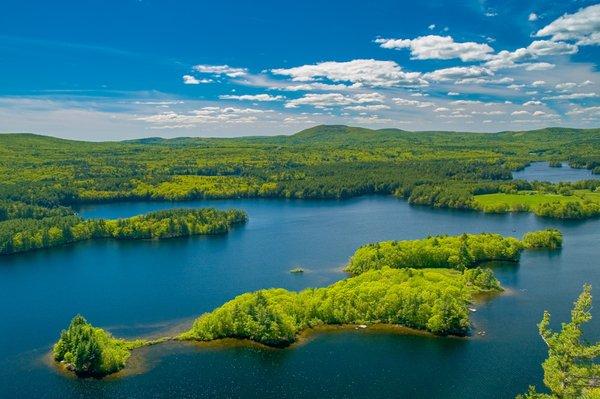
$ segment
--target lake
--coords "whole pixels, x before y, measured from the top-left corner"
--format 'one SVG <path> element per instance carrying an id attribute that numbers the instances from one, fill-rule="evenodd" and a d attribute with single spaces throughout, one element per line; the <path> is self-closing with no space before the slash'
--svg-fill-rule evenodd
<path id="1" fill-rule="evenodd" d="M 314 201 L 251 199 L 174 203 L 150 202 L 105 204 L 82 207 L 79 212 L 85 217 L 117 218 L 172 207 L 213 206 L 220 208 L 237 207 L 248 211 L 250 222 L 224 236 L 129 242 L 101 240 L 0 258 L 0 397 L 71 398 L 251 397 L 274 398 L 322 397 L 511 398 L 531 384 L 542 385 L 541 363 L 547 351 L 536 331 L 544 309 L 551 310 L 555 327 L 569 316 L 570 307 L 585 281 L 593 284 L 600 301 L 600 219 L 572 222 L 543 219 L 530 214 L 491 214 L 413 206 L 393 197 L 363 197 L 342 201 Z M 472 317 L 477 331 L 485 330 L 486 335 L 463 339 L 396 334 L 383 331 L 334 331 L 315 335 L 306 343 L 283 350 L 265 349 L 250 345 L 205 346 L 175 343 L 144 349 L 132 357 L 132 364 L 146 372 L 101 381 L 66 378 L 44 363 L 44 357 L 75 313 L 81 313 L 92 323 L 124 337 L 154 334 L 178 325 L 188 325 L 191 319 L 246 291 L 272 287 L 295 289 L 327 285 L 346 276 L 340 269 L 359 245 L 380 240 L 421 238 L 428 235 L 491 232 L 520 236 L 526 231 L 558 226 L 564 233 L 564 248 L 560 251 L 525 251 L 519 264 L 501 263 L 492 266 L 508 293 L 480 305 Z M 596 308 L 593 321 L 586 327 L 591 339 L 599 339 L 600 315 Z M 296 265 L 307 270 L 299 276 L 288 272 Z"/>
<path id="2" fill-rule="evenodd" d="M 514 179 L 521 179 L 529 181 L 545 181 L 554 183 L 561 182 L 572 182 L 580 180 L 596 179 L 600 179 L 600 175 L 592 174 L 592 171 L 587 169 L 578 169 L 570 167 L 567 163 L 562 163 L 562 167 L 550 167 L 548 162 L 534 162 L 529 166 L 520 171 L 516 171 L 512 173 Z"/>

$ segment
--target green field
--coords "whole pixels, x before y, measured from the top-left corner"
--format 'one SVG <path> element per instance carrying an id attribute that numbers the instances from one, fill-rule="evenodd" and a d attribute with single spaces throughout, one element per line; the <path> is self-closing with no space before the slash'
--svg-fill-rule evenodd
<path id="1" fill-rule="evenodd" d="M 498 193 L 478 195 L 474 196 L 474 203 L 476 208 L 485 212 L 496 212 L 535 211 L 539 206 L 550 203 L 555 204 L 557 203 L 562 204 L 573 203 L 579 206 L 600 206 L 600 192 L 593 192 L 589 190 L 574 190 L 571 195 L 566 195 L 547 193 L 542 193 L 535 191 L 521 191 L 517 193 Z"/>

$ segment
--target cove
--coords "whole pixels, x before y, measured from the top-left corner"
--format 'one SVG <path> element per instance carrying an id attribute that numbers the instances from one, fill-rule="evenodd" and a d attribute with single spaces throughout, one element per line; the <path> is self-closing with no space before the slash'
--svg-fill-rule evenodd
<path id="1" fill-rule="evenodd" d="M 575 222 L 542 219 L 530 214 L 487 214 L 409 206 L 406 202 L 390 197 L 365 197 L 342 201 L 231 200 L 176 203 L 118 203 L 83 207 L 79 211 L 83 217 L 114 218 L 174 207 L 212 206 L 223 209 L 236 207 L 248 212 L 249 223 L 221 237 L 194 237 L 155 242 L 93 241 L 0 258 L 0 314 L 4 321 L 0 335 L 0 396 L 5 397 L 241 397 L 256 396 L 267 397 L 332 396 L 485 398 L 512 397 L 534 383 L 540 384 L 542 376 L 540 364 L 547 351 L 537 335 L 537 325 L 544 309 L 552 310 L 555 321 L 566 319 L 573 299 L 586 281 L 599 288 L 600 224 L 598 220 Z M 74 314 L 81 312 L 92 322 L 124 337 L 154 334 L 173 324 L 183 324 L 240 293 L 273 286 L 296 290 L 311 286 L 325 286 L 344 277 L 340 269 L 357 247 L 368 242 L 420 238 L 428 235 L 486 231 L 515 236 L 549 227 L 559 228 L 564 234 L 563 248 L 560 252 L 534 251 L 523 253 L 520 264 L 493 264 L 495 273 L 509 293 L 481 304 L 472 316 L 476 328 L 487 333 L 467 339 L 437 338 L 370 330 L 322 332 L 311 337 L 305 344 L 279 351 L 248 345 L 210 347 L 176 343 L 145 349 L 139 361 L 144 363 L 144 373 L 103 381 L 64 378 L 40 360 Z M 600 317 L 595 317 L 588 327 L 591 339 L 600 328 Z M 288 271 L 298 265 L 307 271 L 299 276 Z"/>

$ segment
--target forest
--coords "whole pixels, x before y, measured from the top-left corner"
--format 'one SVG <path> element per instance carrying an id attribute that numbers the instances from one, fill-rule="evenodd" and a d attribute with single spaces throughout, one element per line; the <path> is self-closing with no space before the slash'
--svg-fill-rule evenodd
<path id="1" fill-rule="evenodd" d="M 176 209 L 154 212 L 123 219 L 109 220 L 99 219 L 85 220 L 74 214 L 59 216 L 48 216 L 62 212 L 62 208 L 56 208 L 45 213 L 36 207 L 23 206 L 15 213 L 21 216 L 29 215 L 35 217 L 25 218 L 14 218 L 0 222 L 0 255 L 28 251 L 36 249 L 52 247 L 91 239 L 110 238 L 121 240 L 128 239 L 162 239 L 182 236 L 223 234 L 229 231 L 234 225 L 246 223 L 247 219 L 246 213 L 235 209 L 223 211 L 211 208 L 195 209 Z"/>
<path id="2" fill-rule="evenodd" d="M 379 269 L 384 267 L 397 268 L 409 267 L 418 269 L 425 268 L 448 268 L 460 270 L 488 261 L 518 261 L 521 251 L 526 248 L 541 248 L 556 249 L 562 245 L 562 234 L 556 228 L 527 233 L 522 240 L 497 234 L 484 233 L 480 234 L 463 234 L 459 236 L 437 236 L 416 240 L 390 241 L 368 244 L 356 250 L 346 267 L 346 271 L 353 275 L 358 275 L 368 270 Z"/>
<path id="3" fill-rule="evenodd" d="M 82 203 L 127 200 L 183 200 L 215 198 L 265 197 L 288 198 L 330 198 L 339 199 L 368 194 L 394 195 L 416 205 L 479 210 L 491 212 L 530 211 L 544 217 L 585 218 L 600 215 L 599 180 L 556 184 L 513 180 L 511 172 L 536 161 L 564 161 L 574 167 L 600 172 L 600 129 L 548 128 L 534 131 L 489 133 L 411 132 L 395 129 L 373 130 L 353 127 L 324 125 L 311 128 L 290 136 L 231 138 L 226 139 L 208 138 L 146 139 L 118 142 L 80 142 L 27 134 L 0 134 L 0 220 L 64 216 L 69 214 L 68 208 Z M 504 197 L 484 198 L 490 194 L 513 195 L 512 202 L 507 205 Z M 529 192 L 536 192 L 541 199 L 532 207 Z"/>
<path id="4" fill-rule="evenodd" d="M 470 325 L 467 306 L 474 294 L 492 290 L 500 290 L 500 286 L 490 269 L 470 269 L 463 273 L 445 269 L 391 269 L 386 267 L 343 280 L 328 287 L 304 290 L 297 293 L 281 289 L 269 289 L 241 295 L 209 313 L 199 317 L 188 332 L 180 335 L 180 339 L 207 341 L 223 338 L 249 339 L 270 346 L 287 346 L 296 340 L 298 333 L 305 329 L 325 325 L 366 324 L 380 323 L 401 325 L 442 335 L 463 335 L 467 333 Z"/>

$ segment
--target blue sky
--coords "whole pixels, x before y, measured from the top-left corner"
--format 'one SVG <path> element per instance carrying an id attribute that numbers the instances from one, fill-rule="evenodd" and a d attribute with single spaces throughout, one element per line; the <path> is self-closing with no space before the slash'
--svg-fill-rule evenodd
<path id="1" fill-rule="evenodd" d="M 149 136 L 227 136 L 288 134 L 319 123 L 339 123 L 376 128 L 396 127 L 408 130 L 455 130 L 478 131 L 522 130 L 548 126 L 598 127 L 600 118 L 600 82 L 598 70 L 600 35 L 600 5 L 593 1 L 384 1 L 222 2 L 137 0 L 81 1 L 6 1 L 0 15 L 0 132 L 31 132 L 91 140 L 115 140 Z"/>

